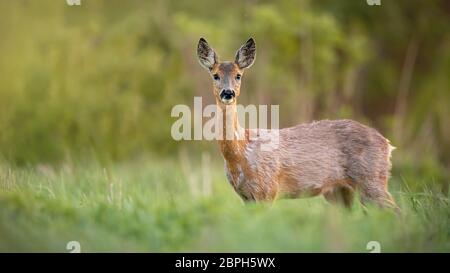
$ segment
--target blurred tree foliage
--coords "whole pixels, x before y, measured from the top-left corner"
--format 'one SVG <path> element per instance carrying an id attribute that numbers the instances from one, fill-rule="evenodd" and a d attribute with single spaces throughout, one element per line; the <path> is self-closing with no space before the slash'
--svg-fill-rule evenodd
<path id="1" fill-rule="evenodd" d="M 173 154 L 183 143 L 174 142 L 170 136 L 170 128 L 175 119 L 170 117 L 170 109 L 177 104 L 193 105 L 193 96 L 203 96 L 204 103 L 213 103 L 210 79 L 196 61 L 195 49 L 199 37 L 205 37 L 224 59 L 232 59 L 237 48 L 251 35 L 256 39 L 258 50 L 256 63 L 245 76 L 240 104 L 279 104 L 282 127 L 321 118 L 352 118 L 376 127 L 391 139 L 402 155 L 414 162 L 427 158 L 443 168 L 450 166 L 450 31 L 450 3 L 445 0 L 422 1 L 416 0 L 382 1 L 382 6 L 368 6 L 365 0 L 340 1 L 284 0 L 275 1 L 253 0 L 204 1 L 82 0 L 82 6 L 68 6 L 65 1 L 0 0 L 0 153 L 7 159 L 17 163 L 55 162 L 89 153 L 116 160 L 144 153 Z M 200 149 L 215 145 L 187 143 Z"/>

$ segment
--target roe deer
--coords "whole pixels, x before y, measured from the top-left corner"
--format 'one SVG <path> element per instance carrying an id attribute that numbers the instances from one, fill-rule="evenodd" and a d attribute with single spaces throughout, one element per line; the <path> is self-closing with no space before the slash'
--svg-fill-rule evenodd
<path id="1" fill-rule="evenodd" d="M 197 53 L 200 64 L 209 71 L 213 81 L 213 91 L 218 109 L 222 110 L 223 120 L 229 120 L 233 122 L 223 122 L 222 134 L 232 133 L 232 139 L 219 140 L 220 149 L 224 158 L 227 177 L 232 186 L 244 201 L 272 201 L 279 197 L 293 198 L 322 195 L 329 201 L 350 207 L 355 189 L 359 191 L 363 206 L 366 201 L 370 201 L 382 207 L 398 208 L 388 191 L 387 186 L 391 165 L 390 160 L 391 152 L 394 148 L 387 139 L 374 129 L 351 120 L 324 120 L 282 129 L 276 131 L 279 141 L 278 145 L 270 151 L 264 151 L 261 147 L 264 141 L 274 136 L 274 130 L 244 129 L 239 126 L 236 109 L 236 100 L 240 93 L 241 80 L 244 70 L 254 63 L 256 52 L 255 42 L 252 37 L 237 51 L 234 62 L 220 62 L 217 55 L 204 38 L 200 38 Z M 256 137 L 251 139 L 249 135 L 254 133 Z"/>

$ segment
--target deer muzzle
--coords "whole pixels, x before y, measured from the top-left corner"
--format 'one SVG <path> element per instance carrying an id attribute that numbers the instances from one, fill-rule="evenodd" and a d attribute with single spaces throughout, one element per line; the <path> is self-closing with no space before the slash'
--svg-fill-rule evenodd
<path id="1" fill-rule="evenodd" d="M 221 101 L 226 104 L 232 103 L 236 95 L 235 96 L 235 91 L 230 89 L 225 89 L 221 91 L 220 96 Z"/>

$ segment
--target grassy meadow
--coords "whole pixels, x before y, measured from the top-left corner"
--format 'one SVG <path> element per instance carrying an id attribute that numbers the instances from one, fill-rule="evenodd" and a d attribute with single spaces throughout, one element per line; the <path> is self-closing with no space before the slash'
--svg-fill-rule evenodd
<path id="1" fill-rule="evenodd" d="M 69 6 L 65 0 L 0 0 L 0 252 L 68 252 L 67 242 L 79 241 L 82 252 L 210 252 L 368 252 L 367 243 L 378 241 L 382 252 L 450 252 L 450 31 L 450 6 L 447 0 L 414 0 L 382 1 L 381 6 L 368 6 L 366 0 L 281 0 L 221 1 L 199 0 L 81 0 L 81 6 Z M 397 147 L 393 155 L 393 169 L 389 187 L 403 211 L 402 216 L 370 206 L 366 214 L 356 201 L 351 211 L 330 205 L 322 198 L 277 201 L 273 204 L 243 204 L 227 181 L 217 143 L 206 141 L 175 141 L 171 136 L 171 127 L 175 120 L 170 110 L 181 103 L 192 108 L 194 97 L 202 97 L 204 106 L 215 102 L 211 89 L 211 77 L 197 62 L 196 47 L 200 37 L 205 37 L 223 60 L 231 60 L 239 46 L 252 36 L 257 43 L 257 56 L 254 65 L 244 73 L 238 102 L 243 105 L 279 105 L 280 127 L 286 127 L 313 120 L 350 118 L 376 128 Z"/>
<path id="2" fill-rule="evenodd" d="M 71 163 L 55 168 L 45 165 L 18 169 L 4 164 L 0 167 L 0 251 L 34 251 L 67 252 L 66 245 L 70 240 L 80 242 L 82 252 L 102 251 L 109 252 L 207 252 L 211 251 L 228 252 L 370 252 L 366 248 L 368 241 L 379 241 L 382 252 L 450 252 L 450 200 L 448 195 L 438 194 L 428 186 L 413 190 L 407 188 L 407 183 L 433 184 L 433 177 L 421 177 L 413 175 L 406 177 L 393 176 L 390 189 L 404 212 L 402 216 L 370 207 L 366 215 L 360 205 L 355 203 L 351 211 L 330 205 L 321 197 L 309 199 L 281 200 L 270 206 L 266 204 L 256 204 L 244 205 L 226 180 L 220 164 L 214 164 L 213 168 L 206 163 L 179 168 L 186 163 L 151 159 L 104 166 L 97 162 Z"/>

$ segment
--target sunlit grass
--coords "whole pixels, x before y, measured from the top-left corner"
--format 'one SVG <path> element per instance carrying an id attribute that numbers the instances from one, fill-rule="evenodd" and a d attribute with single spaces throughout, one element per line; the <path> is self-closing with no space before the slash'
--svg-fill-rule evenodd
<path id="1" fill-rule="evenodd" d="M 102 166 L 96 162 L 68 164 L 55 168 L 48 166 L 13 168 L 4 163 L 0 169 L 0 251 L 40 251 L 67 252 L 66 243 L 73 240 L 81 242 L 81 251 L 139 251 L 162 252 L 185 251 L 218 251 L 257 252 L 264 251 L 287 252 L 368 252 L 366 246 L 369 241 L 378 241 L 381 245 L 381 251 L 450 251 L 450 220 L 449 198 L 429 187 L 413 191 L 407 187 L 408 181 L 401 182 L 395 175 L 392 180 L 392 192 L 404 211 L 402 217 L 370 206 L 367 215 L 356 203 L 351 211 L 329 205 L 321 198 L 293 200 L 280 200 L 273 205 L 259 204 L 244 205 L 226 182 L 222 167 L 213 162 L 209 177 L 202 176 L 201 164 L 182 169 L 179 161 L 142 160 L 133 162 Z M 204 183 L 211 183 L 211 192 L 203 192 Z"/>

